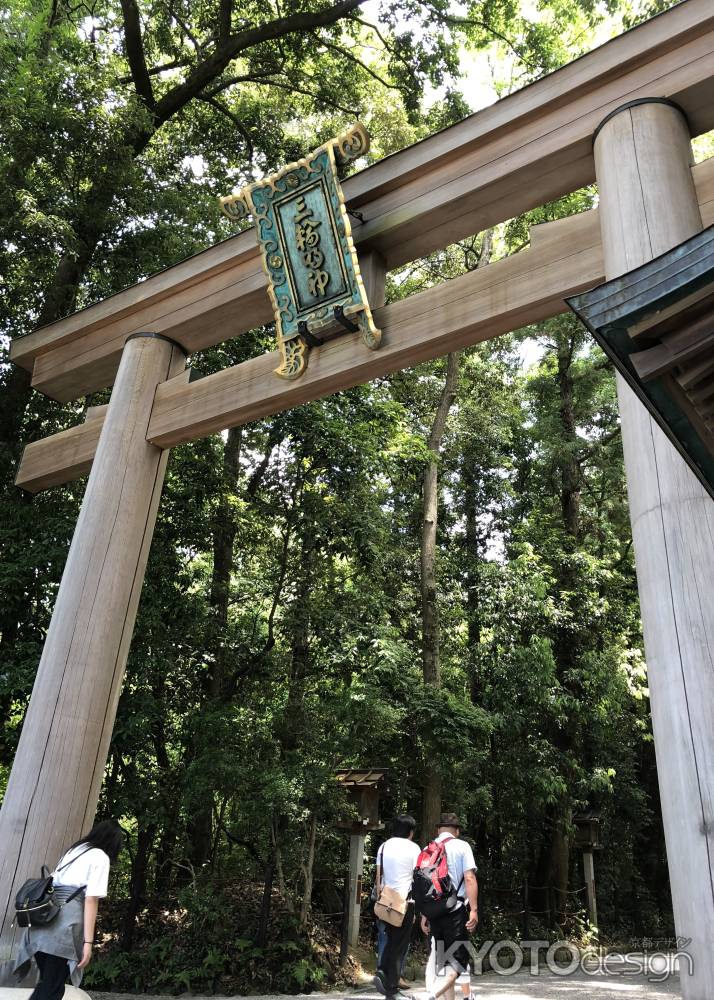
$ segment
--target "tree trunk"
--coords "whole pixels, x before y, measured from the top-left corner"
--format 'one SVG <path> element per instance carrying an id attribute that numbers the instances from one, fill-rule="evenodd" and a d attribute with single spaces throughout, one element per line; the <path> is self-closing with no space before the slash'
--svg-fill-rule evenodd
<path id="1" fill-rule="evenodd" d="M 284 820 L 280 817 L 273 825 L 274 847 L 275 872 L 278 882 L 278 889 L 283 900 L 286 909 L 289 914 L 293 915 L 295 911 L 294 904 L 286 883 L 282 861 L 281 838 L 282 829 L 284 825 Z"/>
<path id="2" fill-rule="evenodd" d="M 156 852 L 157 861 L 155 883 L 156 893 L 159 897 L 168 894 L 173 883 L 174 871 L 173 862 L 175 858 L 175 851 L 179 830 L 179 825 L 181 798 L 179 794 L 175 794 L 170 800 L 170 804 L 163 823 L 163 828 Z"/>
<path id="3" fill-rule="evenodd" d="M 317 825 L 317 816 L 314 812 L 310 818 L 307 841 L 307 850 L 305 862 L 303 866 L 304 882 L 304 890 L 300 913 L 300 926 L 303 930 L 307 926 L 311 910 L 314 865 Z"/>
<path id="4" fill-rule="evenodd" d="M 462 465 L 462 474 L 464 486 L 465 551 L 463 561 L 465 574 L 467 629 L 470 677 L 470 697 L 474 704 L 482 704 L 482 686 L 478 656 L 478 649 L 481 637 L 481 621 L 478 589 L 479 585 L 480 551 L 481 542 L 478 521 L 477 493 L 474 482 L 476 471 L 473 461 L 465 461 Z"/>
<path id="5" fill-rule="evenodd" d="M 273 884 L 276 868 L 276 860 L 277 852 L 275 846 L 271 846 L 271 850 L 264 871 L 264 885 L 259 916 L 258 926 L 255 939 L 255 947 L 264 948 L 267 943 L 267 937 L 270 920 Z"/>
<path id="6" fill-rule="evenodd" d="M 564 931 L 567 920 L 567 896 L 569 880 L 570 844 L 564 822 L 570 820 L 569 802 L 565 810 L 561 812 L 560 821 L 553 833 L 551 844 L 551 855 L 550 866 L 553 891 L 554 916 L 557 923 Z"/>
<path id="7" fill-rule="evenodd" d="M 178 835 L 181 800 L 178 775 L 167 750 L 167 740 L 165 722 L 165 714 L 169 711 L 166 703 L 165 678 L 160 674 L 152 686 L 152 694 L 155 704 L 160 705 L 160 711 L 156 713 L 153 725 L 152 740 L 157 763 L 160 771 L 160 781 L 161 797 L 164 805 L 162 827 L 156 852 L 155 890 L 158 896 L 166 895 L 172 883 L 174 871 L 173 865 L 176 840 Z"/>
<path id="8" fill-rule="evenodd" d="M 438 471 L 440 451 L 449 412 L 456 397 L 460 357 L 458 351 L 448 355 L 446 379 L 428 440 L 428 447 L 431 454 L 424 471 L 423 488 L 421 551 L 422 662 L 424 683 L 436 688 L 440 687 L 439 632 L 439 622 L 437 592 L 437 556 L 436 545 L 438 521 Z M 433 837 L 441 808 L 441 777 L 437 766 L 427 761 L 425 773 L 422 814 L 422 839 Z"/>
<path id="9" fill-rule="evenodd" d="M 222 702 L 228 693 L 226 635 L 233 563 L 233 554 L 237 525 L 231 497 L 236 493 L 240 471 L 240 454 L 242 439 L 242 427 L 229 429 L 224 450 L 221 498 L 217 508 L 213 525 L 213 565 L 209 598 L 211 610 L 205 637 L 205 652 L 213 664 L 207 675 L 206 704 Z M 206 790 L 201 802 L 196 809 L 189 825 L 190 846 L 189 856 L 194 867 L 198 869 L 210 860 L 213 841 L 213 790 Z"/>
<path id="10" fill-rule="evenodd" d="M 130 887 L 130 895 L 129 904 L 124 916 L 120 936 L 120 946 L 121 950 L 130 952 L 133 947 L 136 920 L 146 896 L 146 892 L 149 858 L 155 835 L 155 826 L 138 829 L 136 854 L 133 860 Z"/>
<path id="11" fill-rule="evenodd" d="M 578 453 L 580 449 L 575 416 L 573 363 L 577 342 L 575 333 L 564 331 L 556 334 L 561 452 L 559 459 L 560 505 L 564 535 L 564 559 L 559 567 L 558 587 L 563 600 L 570 600 L 576 586 L 572 561 L 568 558 L 577 548 L 580 531 L 581 473 L 578 461 Z M 572 809 L 570 798 L 567 794 L 549 810 L 548 833 L 542 846 L 537 877 L 539 885 L 546 885 L 545 895 L 549 926 L 564 926 L 567 916 L 567 894 L 569 877 L 570 845 L 567 829 L 571 821 Z M 578 654 L 578 643 L 573 629 L 566 624 L 557 628 L 554 638 L 554 653 L 558 676 L 564 685 Z M 574 733 L 567 724 L 555 728 L 553 741 L 565 764 L 573 750 Z M 565 773 L 566 783 L 571 784 L 572 776 Z"/>
<path id="12" fill-rule="evenodd" d="M 226 694 L 227 680 L 227 666 L 226 635 L 233 563 L 233 555 L 237 526 L 232 497 L 236 494 L 240 472 L 240 453 L 242 441 L 242 427 L 234 427 L 229 430 L 224 450 L 222 484 L 222 496 L 216 512 L 213 528 L 213 567 L 209 600 L 212 612 L 206 646 L 208 651 L 214 653 L 213 669 L 210 673 L 208 695 L 213 700 L 220 699 Z"/>
<path id="13" fill-rule="evenodd" d="M 560 471 L 561 479 L 561 509 L 564 528 L 571 541 L 571 549 L 576 546 L 580 532 L 581 472 L 577 459 L 580 443 L 578 439 L 574 406 L 574 382 L 572 369 L 575 347 L 574 337 L 566 335 L 558 336 L 558 382 L 560 398 L 560 415 L 562 436 L 565 447 Z"/>
<path id="14" fill-rule="evenodd" d="M 468 648 L 470 653 L 478 647 L 481 637 L 481 626 L 478 590 L 482 540 L 479 524 L 478 492 L 476 486 L 476 481 L 480 470 L 474 453 L 470 449 L 463 455 L 460 469 L 464 493 L 465 541 L 465 551 L 463 561 L 465 571 Z M 491 262 L 493 230 L 486 230 L 482 235 L 481 250 L 478 261 L 477 269 L 485 266 Z M 470 690 L 472 701 L 479 705 L 481 693 L 475 657 L 470 662 L 471 670 Z"/>

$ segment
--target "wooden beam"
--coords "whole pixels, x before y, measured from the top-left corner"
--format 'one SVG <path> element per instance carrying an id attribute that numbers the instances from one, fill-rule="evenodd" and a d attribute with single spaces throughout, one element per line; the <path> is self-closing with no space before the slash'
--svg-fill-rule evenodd
<path id="1" fill-rule="evenodd" d="M 677 376 L 677 380 L 684 390 L 688 392 L 705 378 L 710 378 L 714 373 L 714 330 L 708 345 L 708 359 L 687 367 Z"/>
<path id="2" fill-rule="evenodd" d="M 598 283 L 603 277 L 602 255 L 598 235 L 597 210 L 538 227 L 532 248 L 375 311 L 375 321 L 384 333 L 381 348 L 370 352 L 357 337 L 342 337 L 312 352 L 307 372 L 299 379 L 289 383 L 276 378 L 277 352 L 261 356 L 183 386 L 173 379 L 158 388 L 147 437 L 150 442 L 166 447 L 260 418 L 502 334 L 562 312 L 564 296 Z"/>
<path id="3" fill-rule="evenodd" d="M 714 679 L 711 638 L 714 634 L 714 604 L 711 599 L 714 582 L 714 502 L 630 387 L 618 376 L 618 399 L 646 657 L 660 794 L 676 933 L 689 938 L 690 974 L 681 976 L 683 1000 L 699 1000 L 710 995 L 714 974 L 714 828 L 709 821 L 714 793 L 714 744 L 711 738 L 711 721 L 714 710 Z M 595 142 L 603 249 L 608 279 L 616 278 L 672 249 L 702 230 L 699 195 L 691 183 L 689 130 L 680 113 L 667 105 L 650 103 L 626 109 L 606 123 Z M 678 401 L 682 411 L 688 407 L 683 392 Z M 687 412 L 694 427 L 697 419 L 691 409 Z"/>
<path id="4" fill-rule="evenodd" d="M 186 364 L 182 350 L 160 338 L 137 338 L 128 342 L 106 415 L 88 421 L 88 427 L 105 423 L 70 547 L 0 813 L 0 940 L 5 958 L 15 937 L 11 926 L 14 914 L 11 903 L 28 870 L 34 870 L 46 858 L 52 865 L 65 848 L 91 826 L 99 795 L 162 487 L 168 454 L 146 442 L 145 433 L 157 383 L 178 372 Z"/>
<path id="5" fill-rule="evenodd" d="M 346 335 L 312 351 L 307 372 L 299 379 L 289 383 L 274 375 L 280 356 L 274 351 L 190 383 L 184 371 L 158 389 L 147 439 L 164 447 L 283 410 L 444 353 L 501 334 L 564 310 L 563 296 L 597 283 L 604 277 L 596 209 L 591 211 L 535 227 L 531 231 L 531 248 L 396 303 L 375 309 L 375 320 L 383 332 L 382 347 L 370 352 L 357 336 Z M 96 440 L 95 430 L 88 423 L 28 445 L 20 465 L 15 484 L 33 492 L 70 480 L 84 472 Z M 369 279 L 380 298 L 380 261 L 376 254 L 370 261 Z"/>
<path id="6" fill-rule="evenodd" d="M 272 321 L 273 315 L 267 292 L 266 279 L 256 249 L 253 245 L 248 260 L 221 269 L 159 298 L 131 311 L 90 326 L 85 332 L 36 357 L 34 362 L 32 384 L 38 391 L 65 402 L 111 384 L 127 337 L 139 329 L 163 334 L 177 341 L 190 353 L 235 337 L 250 329 Z M 240 237 L 249 237 L 253 243 L 253 230 Z"/>
<path id="7" fill-rule="evenodd" d="M 419 319 L 419 313 L 433 317 L 431 322 L 441 322 L 438 310 L 456 310 L 458 301 L 472 309 L 460 331 L 465 343 L 474 343 L 561 312 L 564 297 L 603 279 L 597 210 L 533 227 L 530 249 L 401 302 L 375 310 L 379 323 L 386 324 L 384 345 L 376 352 L 363 352 L 346 337 L 313 352 L 309 368 L 303 379 L 289 385 L 276 378 L 277 353 L 271 353 L 192 384 L 189 395 L 196 400 L 212 386 L 223 387 L 224 396 L 211 415 L 206 434 L 225 428 L 233 417 L 226 396 L 239 391 L 243 406 L 237 410 L 240 423 L 286 408 L 443 353 L 459 334 L 446 332 L 439 339 Z M 16 485 L 33 492 L 66 482 L 87 473 L 96 442 L 95 432 L 86 424 L 28 445 L 18 470 Z M 177 414 L 169 415 L 169 396 L 177 389 L 178 379 L 157 392 L 157 404 L 150 431 L 160 441 L 186 440 L 200 435 L 194 432 L 175 438 Z M 704 225 L 714 224 L 714 157 L 692 168 Z M 365 255 L 365 278 L 381 288 L 382 265 L 378 254 Z M 409 314 L 423 334 L 421 342 L 410 340 Z M 560 277 L 559 269 L 562 259 L 570 261 Z M 582 270 L 579 276 L 574 270 L 575 258 Z M 374 301 L 383 301 L 383 292 L 377 291 Z M 351 364 L 356 368 L 351 379 Z"/>
<path id="8" fill-rule="evenodd" d="M 63 484 L 86 475 L 90 471 L 107 409 L 105 405 L 100 407 L 94 407 L 87 411 L 85 423 L 29 444 L 25 447 L 15 481 L 17 485 L 32 493 L 37 493 L 52 486 Z"/>
<path id="9" fill-rule="evenodd" d="M 711 349 L 714 344 L 714 294 L 710 288 L 703 300 L 707 311 L 693 319 L 689 319 L 683 309 L 680 314 L 680 322 L 674 333 L 659 335 L 659 324 L 652 324 L 649 328 L 648 338 L 654 342 L 655 346 L 632 354 L 630 359 L 640 379 L 647 381 L 658 377 L 675 367 L 690 366 L 703 353 L 711 358 Z M 702 366 L 687 367 L 686 382 L 678 375 L 678 380 L 684 387 L 697 381 L 695 370 Z M 677 318 L 673 316 L 667 322 L 666 326 L 673 326 Z"/>
<path id="10" fill-rule="evenodd" d="M 687 0 L 535 83 L 443 131 L 349 178 L 343 185 L 348 203 L 365 217 L 364 225 L 355 224 L 355 238 L 360 249 L 378 249 L 390 269 L 594 181 L 592 134 L 604 116 L 624 102 L 643 96 L 666 96 L 678 102 L 686 112 L 695 135 L 714 127 L 714 8 L 709 0 Z M 33 372 L 33 384 L 40 391 L 63 401 L 111 384 L 125 338 L 141 328 L 166 333 L 193 352 L 234 336 L 270 318 L 263 276 L 252 229 L 207 250 L 85 310 L 13 342 L 10 358 Z"/>

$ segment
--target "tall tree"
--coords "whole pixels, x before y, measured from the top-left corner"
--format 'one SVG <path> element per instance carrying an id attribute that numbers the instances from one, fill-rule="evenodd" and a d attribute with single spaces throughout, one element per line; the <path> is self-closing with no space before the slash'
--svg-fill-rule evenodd
<path id="1" fill-rule="evenodd" d="M 422 651 L 422 667 L 424 683 L 437 690 L 441 687 L 440 646 L 437 564 L 437 537 L 439 510 L 439 476 L 440 454 L 449 414 L 457 398 L 461 352 L 452 352 L 447 356 L 446 373 L 442 390 L 427 439 L 427 454 L 422 483 L 422 518 L 420 555 L 421 581 Z M 428 761 L 425 768 L 422 810 L 422 835 L 424 839 L 433 837 L 441 810 L 442 798 L 442 782 L 438 762 Z M 474 267 L 486 266 L 491 259 L 492 233 L 488 230 L 482 237 L 479 254 L 474 261 Z"/>
<path id="2" fill-rule="evenodd" d="M 456 398 L 459 369 L 459 353 L 454 351 L 448 355 L 445 381 L 427 441 L 428 457 L 424 471 L 422 491 L 421 576 L 422 641 L 422 666 L 424 683 L 438 690 L 441 685 L 439 649 L 439 621 L 436 544 L 438 521 L 438 467 L 440 451 L 449 412 Z M 424 840 L 433 836 L 441 809 L 442 787 L 440 772 L 435 762 L 428 762 L 425 770 L 422 810 L 422 835 Z"/>

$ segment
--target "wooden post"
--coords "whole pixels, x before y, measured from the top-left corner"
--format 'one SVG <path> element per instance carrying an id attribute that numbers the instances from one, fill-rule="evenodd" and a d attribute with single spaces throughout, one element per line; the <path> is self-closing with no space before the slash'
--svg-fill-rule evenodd
<path id="1" fill-rule="evenodd" d="M 530 937 L 530 898 L 528 878 L 523 881 L 522 894 L 523 917 L 522 926 L 522 936 L 523 940 L 528 940 Z"/>
<path id="2" fill-rule="evenodd" d="M 585 850 L 583 854 L 583 860 L 584 874 L 587 892 L 587 900 L 589 919 L 591 929 L 597 929 L 598 925 L 594 869 L 594 857 L 593 852 L 589 850 Z"/>
<path id="3" fill-rule="evenodd" d="M 125 345 L 55 605 L 0 815 L 0 962 L 9 960 L 13 944 L 14 895 L 17 887 L 46 863 L 53 867 L 62 850 L 93 823 L 169 452 L 147 443 L 146 436 L 156 385 L 179 372 L 185 363 L 183 350 L 167 338 L 145 333 L 133 336 Z"/>
<path id="4" fill-rule="evenodd" d="M 339 963 L 342 968 L 346 964 L 349 951 L 349 942 L 348 938 L 349 930 L 350 881 L 349 874 L 345 878 L 343 884 L 342 901 L 343 907 L 341 923 L 341 929 L 340 950 Z"/>
<path id="5" fill-rule="evenodd" d="M 709 1000 L 714 980 L 714 785 L 714 503 L 629 388 L 618 377 L 618 389 L 629 498 L 647 662 L 659 782 L 677 935 L 692 940 L 686 950 L 692 955 L 693 975 L 681 974 L 684 1000 Z M 607 279 L 614 278 L 672 248 L 701 229 L 702 224 L 690 168 L 691 152 L 688 128 L 683 114 L 671 104 L 655 99 L 649 102 L 635 102 L 604 121 L 595 139 L 595 163 L 600 196 L 600 222 Z"/>
<path id="6" fill-rule="evenodd" d="M 361 833 L 352 833 L 350 837 L 349 882 L 349 890 L 347 934 L 347 940 L 350 948 L 355 948 L 358 942 L 361 910 L 362 876 L 364 856 L 365 835 Z"/>
<path id="7" fill-rule="evenodd" d="M 362 251 L 359 256 L 360 271 L 370 305 L 373 310 L 384 305 L 387 269 L 384 259 L 377 250 Z"/>

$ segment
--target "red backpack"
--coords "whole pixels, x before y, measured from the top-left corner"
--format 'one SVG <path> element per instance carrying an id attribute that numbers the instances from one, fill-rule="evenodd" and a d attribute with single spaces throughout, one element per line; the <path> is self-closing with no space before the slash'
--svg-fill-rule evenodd
<path id="1" fill-rule="evenodd" d="M 434 918 L 442 915 L 455 906 L 458 900 L 458 887 L 454 887 L 448 872 L 448 864 L 445 845 L 454 837 L 450 836 L 438 841 L 432 841 L 420 852 L 413 876 L 413 895 L 417 909 L 428 918 Z"/>

